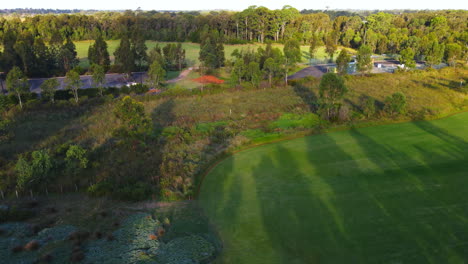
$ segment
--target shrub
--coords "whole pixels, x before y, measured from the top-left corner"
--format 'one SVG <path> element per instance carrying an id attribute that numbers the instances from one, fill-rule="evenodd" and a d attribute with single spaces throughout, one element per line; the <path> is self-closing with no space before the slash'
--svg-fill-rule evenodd
<path id="1" fill-rule="evenodd" d="M 360 101 L 360 108 L 361 108 L 364 115 L 369 118 L 375 114 L 375 99 L 371 97 L 367 96 L 361 96 Z"/>
<path id="2" fill-rule="evenodd" d="M 150 132 L 151 128 L 151 124 L 149 120 L 146 116 L 143 103 L 137 101 L 133 99 L 129 96 L 125 96 L 123 99 L 118 102 L 114 109 L 114 114 L 120 121 L 122 125 L 113 132 L 116 136 L 129 139 L 134 138 L 138 138 L 144 136 Z"/>
<path id="3" fill-rule="evenodd" d="M 397 92 L 386 98 L 385 102 L 384 111 L 391 116 L 395 115 L 396 114 L 402 114 L 405 112 L 406 104 L 406 98 L 404 94 L 400 92 Z"/>

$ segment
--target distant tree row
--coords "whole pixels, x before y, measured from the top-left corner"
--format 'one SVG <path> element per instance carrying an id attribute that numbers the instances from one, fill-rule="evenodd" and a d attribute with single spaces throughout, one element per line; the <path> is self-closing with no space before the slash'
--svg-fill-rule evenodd
<path id="1" fill-rule="evenodd" d="M 15 66 L 20 67 L 25 74 L 30 77 L 44 77 L 54 75 L 64 75 L 65 73 L 78 65 L 76 47 L 70 38 L 66 39 L 58 38 L 53 41 L 46 44 L 40 36 L 35 36 L 27 31 L 19 34 L 12 30 L 7 30 L 3 35 L 2 42 L 3 50 L 0 54 L 0 70 L 9 71 Z"/>
<path id="2" fill-rule="evenodd" d="M 408 13 L 394 14 L 382 12 L 366 15 L 347 12 L 301 12 L 290 6 L 286 6 L 281 9 L 273 10 L 264 7 L 252 6 L 240 12 L 213 11 L 208 13 L 186 12 L 173 13 L 167 12 L 155 12 L 127 11 L 122 13 L 116 12 L 101 12 L 90 15 L 79 14 L 43 15 L 30 16 L 23 19 L 15 18 L 8 19 L 0 18 L 0 32 L 4 32 L 9 29 L 19 33 L 27 31 L 35 36 L 41 36 L 46 44 L 59 36 L 63 39 L 82 40 L 94 39 L 97 31 L 101 33 L 105 39 L 120 39 L 123 32 L 129 32 L 138 31 L 143 32 L 145 39 L 164 41 L 185 41 L 200 42 L 202 33 L 206 25 L 209 30 L 216 30 L 223 34 L 227 42 L 264 41 L 268 39 L 275 41 L 281 41 L 294 38 L 303 43 L 309 43 L 316 34 L 324 42 L 328 40 L 340 45 L 356 48 L 365 43 L 371 46 L 372 50 L 381 53 L 389 52 L 398 53 L 402 47 L 412 47 L 433 40 L 430 34 L 434 33 L 439 43 L 445 43 L 466 42 L 468 11 L 463 10 L 447 11 L 424 11 Z"/>
<path id="3" fill-rule="evenodd" d="M 301 13 L 290 5 L 276 11 L 262 7 L 252 6 L 240 12 L 212 12 L 205 14 L 191 12 L 169 13 L 132 11 L 120 12 L 101 12 L 91 15 L 74 14 L 29 16 L 22 20 L 18 18 L 0 18 L 0 43 L 3 48 L 0 57 L 0 71 L 10 71 L 14 65 L 20 67 L 27 76 L 44 76 L 62 75 L 77 65 L 76 50 L 73 41 L 77 40 L 92 39 L 97 40 L 89 52 L 90 61 L 103 67 L 107 71 L 110 67 L 105 40 L 112 39 L 121 39 L 120 48 L 115 52 L 116 64 L 114 71 L 127 72 L 141 69 L 147 62 L 145 40 L 172 41 L 188 41 L 197 42 L 209 49 L 215 39 L 207 38 L 207 32 L 216 32 L 217 38 L 226 43 L 238 43 L 275 41 L 284 43 L 292 38 L 301 44 L 310 45 L 310 54 L 313 59 L 318 47 L 324 45 L 328 55 L 332 59 L 339 45 L 357 49 L 366 44 L 371 53 L 384 53 L 401 54 L 401 59 L 411 66 L 417 60 L 425 61 L 432 66 L 444 61 L 454 66 L 458 60 L 468 62 L 468 11 L 424 11 L 411 13 L 393 14 L 381 12 L 364 17 L 349 13 L 331 17 L 325 13 Z M 209 58 L 209 54 L 201 57 Z"/>

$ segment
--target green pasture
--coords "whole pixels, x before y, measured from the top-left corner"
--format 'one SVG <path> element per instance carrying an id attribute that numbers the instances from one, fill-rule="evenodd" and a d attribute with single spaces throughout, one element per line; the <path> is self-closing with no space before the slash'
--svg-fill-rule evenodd
<path id="1" fill-rule="evenodd" d="M 466 263 L 468 259 L 468 113 L 464 113 L 434 121 L 423 121 L 363 128 L 312 136 L 261 146 L 243 151 L 228 158 L 215 167 L 204 179 L 199 196 L 200 203 L 217 229 L 223 242 L 223 251 L 215 263 L 450 263 Z"/>
<path id="2" fill-rule="evenodd" d="M 199 64 L 199 59 L 198 61 L 200 45 L 196 43 L 189 43 L 185 42 L 181 44 L 186 51 L 186 58 L 189 66 L 195 66 Z M 80 65 L 85 68 L 89 66 L 89 63 L 87 58 L 89 46 L 95 41 L 89 40 L 84 41 L 79 41 L 75 42 L 76 47 L 77 51 L 77 55 L 80 60 Z M 231 59 L 232 52 L 236 49 L 256 49 L 261 46 L 266 46 L 262 44 L 246 44 L 244 45 L 224 45 L 225 49 L 226 58 Z M 107 41 L 109 53 L 112 61 L 114 60 L 113 54 L 119 45 L 120 40 L 110 40 Z M 169 42 L 145 41 L 149 51 L 158 44 L 162 47 Z M 329 57 L 326 55 L 324 47 L 320 47 L 315 55 L 319 59 L 324 59 Z M 303 53 L 303 63 L 308 62 L 307 54 L 309 50 L 309 46 L 300 46 Z M 283 49 L 283 45 L 279 44 L 272 45 L 281 49 Z M 337 51 L 335 57 L 336 58 L 339 51 Z"/>

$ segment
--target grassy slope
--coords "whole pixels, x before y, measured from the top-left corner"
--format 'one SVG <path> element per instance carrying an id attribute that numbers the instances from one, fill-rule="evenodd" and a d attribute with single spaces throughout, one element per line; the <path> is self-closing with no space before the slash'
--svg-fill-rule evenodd
<path id="1" fill-rule="evenodd" d="M 458 263 L 462 263 L 468 259 L 466 248 L 468 241 L 468 196 L 466 196 L 468 151 L 468 112 L 444 119 L 430 122 L 425 121 L 373 127 L 307 137 L 263 146 L 245 151 L 228 158 L 207 175 L 201 190 L 200 201 L 217 227 L 224 242 L 224 250 L 217 263 Z"/>
<path id="2" fill-rule="evenodd" d="M 198 65 L 199 63 L 198 56 L 199 58 L 199 44 L 195 43 L 189 43 L 185 42 L 181 44 L 186 51 L 186 57 L 189 65 Z M 87 59 L 89 46 L 95 41 L 79 41 L 75 42 L 76 47 L 78 55 L 77 55 L 81 62 L 80 65 L 83 67 L 88 67 L 89 63 Z M 236 49 L 257 49 L 262 44 L 249 44 L 247 45 L 225 45 L 225 53 L 227 59 L 231 59 L 231 53 Z M 112 61 L 114 59 L 113 54 L 121 41 L 117 40 L 110 40 L 107 41 L 109 53 Z M 162 48 L 167 42 L 147 41 L 146 42 L 149 51 L 159 43 Z M 327 57 L 324 47 L 320 47 L 317 52 L 316 55 L 318 59 L 323 59 Z M 309 48 L 308 46 L 302 46 L 301 49 L 303 54 L 307 53 Z M 283 45 L 279 44 L 276 44 L 273 46 L 283 49 Z M 305 55 L 303 57 L 303 62 L 307 62 Z M 338 50 L 336 54 L 338 54 Z"/>
<path id="3" fill-rule="evenodd" d="M 229 136 L 217 143 L 210 142 L 214 134 L 202 136 L 194 134 L 191 140 L 175 146 L 170 145 L 166 151 L 158 142 L 148 142 L 144 150 L 135 151 L 115 146 L 112 131 L 119 125 L 113 113 L 116 100 L 103 103 L 86 104 L 79 107 L 71 106 L 62 109 L 46 108 L 17 114 L 12 122 L 9 130 L 13 136 L 9 141 L 0 143 L 0 188 L 15 181 L 14 164 L 19 154 L 43 148 L 53 149 L 57 146 L 66 142 L 83 145 L 92 156 L 92 167 L 79 178 L 85 181 L 89 180 L 131 178 L 149 182 L 154 173 L 159 170 L 161 156 L 165 154 L 185 153 L 191 157 L 200 157 L 196 164 L 201 168 L 211 161 L 215 152 L 223 150 L 227 147 L 236 147 L 248 143 L 248 139 L 239 132 L 253 129 L 268 132 L 270 124 L 283 113 L 305 114 L 310 112 L 310 105 L 314 103 L 318 88 L 318 80 L 307 84 L 311 89 L 299 90 L 289 87 L 282 87 L 262 90 L 231 90 L 220 94 L 163 99 L 144 100 L 145 108 L 156 127 L 178 126 L 192 130 L 198 123 L 226 121 L 226 131 L 233 131 L 233 137 Z M 380 100 L 394 92 L 402 90 L 411 96 L 408 107 L 412 111 L 416 111 L 429 104 L 439 113 L 448 113 L 460 111 L 462 103 L 468 106 L 468 95 L 459 92 L 447 85 L 467 75 L 467 70 L 455 70 L 448 68 L 441 71 L 406 74 L 382 75 L 367 77 L 354 77 L 346 82 L 350 87 L 349 99 L 352 105 L 357 105 L 359 96 L 364 93 Z M 421 85 L 432 76 L 439 76 L 441 81 L 433 82 L 431 87 Z M 65 176 L 53 181 L 55 185 L 70 181 Z M 389 122 L 377 116 L 373 119 L 382 122 Z M 188 78 L 196 77 L 196 73 Z M 299 132 L 295 130 L 287 133 Z"/>

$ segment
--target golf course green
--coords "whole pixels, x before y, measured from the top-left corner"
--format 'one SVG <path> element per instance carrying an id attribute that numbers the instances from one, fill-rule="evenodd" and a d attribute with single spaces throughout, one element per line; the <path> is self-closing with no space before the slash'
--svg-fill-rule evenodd
<path id="1" fill-rule="evenodd" d="M 206 175 L 199 194 L 200 202 L 223 242 L 223 249 L 215 263 L 450 263 L 468 263 L 468 113 L 461 113 L 444 119 L 378 126 L 311 136 L 257 147 L 240 152 L 224 160 Z"/>

